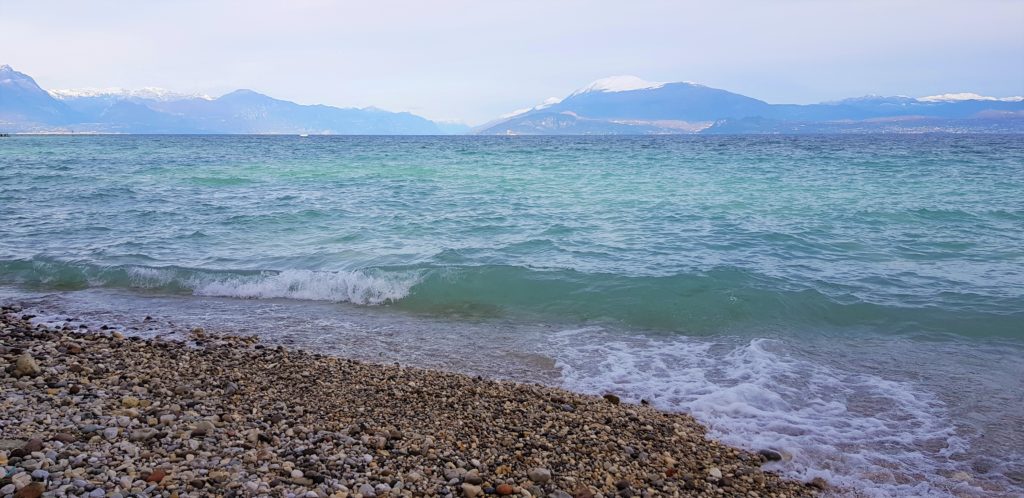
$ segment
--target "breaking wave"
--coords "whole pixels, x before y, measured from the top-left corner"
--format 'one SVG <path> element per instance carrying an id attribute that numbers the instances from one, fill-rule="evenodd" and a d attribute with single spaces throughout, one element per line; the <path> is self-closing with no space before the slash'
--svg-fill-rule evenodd
<path id="1" fill-rule="evenodd" d="M 409 294 L 411 289 L 421 279 L 415 271 L 388 272 L 379 270 L 325 271 L 299 270 L 273 271 L 269 270 L 247 271 L 206 270 L 176 267 L 151 267 L 135 265 L 105 266 L 70 263 L 51 260 L 19 260 L 0 262 L 0 274 L 6 280 L 18 284 L 62 290 L 70 290 L 94 287 L 128 288 L 206 296 L 264 299 L 278 298 L 351 303 L 362 305 L 377 305 L 397 302 Z"/>
<path id="2" fill-rule="evenodd" d="M 352 303 L 359 305 L 393 305 L 404 311 L 439 316 L 498 317 L 506 316 L 568 323 L 615 323 L 646 330 L 680 331 L 700 335 L 755 328 L 762 331 L 815 327 L 878 327 L 896 334 L 922 331 L 977 336 L 1018 335 L 1022 313 L 1002 310 L 1024 310 L 1024 301 L 1014 297 L 984 299 L 975 295 L 946 295 L 942 307 L 866 301 L 852 295 L 830 295 L 815 289 L 795 288 L 787 282 L 731 268 L 721 268 L 702 273 L 661 276 L 630 276 L 562 270 L 543 270 L 504 265 L 472 266 L 417 265 L 332 271 L 299 269 L 267 270 L 200 269 L 171 266 L 118 265 L 105 266 L 43 258 L 0 262 L 0 282 L 44 289 L 75 290 L 96 287 L 140 289 L 152 292 L 255 299 L 286 299 Z"/>

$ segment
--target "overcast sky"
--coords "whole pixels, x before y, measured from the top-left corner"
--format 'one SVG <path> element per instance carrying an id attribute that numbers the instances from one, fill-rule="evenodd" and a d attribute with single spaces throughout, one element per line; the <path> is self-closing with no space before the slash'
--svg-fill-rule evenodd
<path id="1" fill-rule="evenodd" d="M 0 61 L 32 76 L 45 88 L 128 87 L 155 86 L 216 96 L 237 88 L 248 88 L 295 102 L 405 110 L 432 118 L 477 124 L 515 109 L 532 106 L 550 96 L 563 96 L 593 80 L 611 75 L 630 74 L 654 81 L 693 81 L 777 103 L 808 103 L 869 94 L 920 96 L 967 91 L 994 96 L 1024 95 L 1024 0 L 874 0 L 624 1 L 404 1 L 382 0 L 359 2 L 312 0 L 215 2 L 190 0 L 135 2 L 96 0 L 82 1 L 0 0 Z"/>

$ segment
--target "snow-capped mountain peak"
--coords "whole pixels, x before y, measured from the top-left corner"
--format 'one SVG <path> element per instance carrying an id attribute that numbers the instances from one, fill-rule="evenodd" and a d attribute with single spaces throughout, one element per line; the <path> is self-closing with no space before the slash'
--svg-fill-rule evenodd
<path id="1" fill-rule="evenodd" d="M 162 101 L 169 101 L 189 99 L 196 99 L 213 100 L 210 96 L 198 93 L 192 94 L 181 93 L 157 87 L 146 87 L 139 89 L 128 89 L 116 87 L 107 88 L 58 89 L 49 90 L 50 95 L 61 100 L 80 98 L 105 97 L 122 98 L 135 98 Z"/>
<path id="2" fill-rule="evenodd" d="M 991 101 L 1014 102 L 1020 102 L 1024 101 L 1024 97 L 1020 96 L 1002 97 L 997 97 L 985 96 L 975 93 L 964 92 L 960 93 L 951 93 L 922 97 L 918 98 L 919 101 L 928 102 L 942 102 L 979 101 Z"/>
<path id="3" fill-rule="evenodd" d="M 665 82 L 651 82 L 632 75 L 619 75 L 600 79 L 593 82 L 588 85 L 573 92 L 570 96 L 574 96 L 587 93 L 596 92 L 619 92 L 659 88 L 665 85 Z"/>
<path id="4" fill-rule="evenodd" d="M 520 109 L 501 115 L 500 118 L 505 119 L 513 117 L 533 111 L 540 110 L 547 108 L 562 102 L 563 99 L 555 97 L 549 97 L 542 102 L 542 103 L 532 107 Z"/>

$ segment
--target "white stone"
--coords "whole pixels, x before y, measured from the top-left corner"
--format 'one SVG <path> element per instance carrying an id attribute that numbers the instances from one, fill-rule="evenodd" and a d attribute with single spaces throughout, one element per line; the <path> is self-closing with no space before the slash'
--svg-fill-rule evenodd
<path id="1" fill-rule="evenodd" d="M 11 477 L 11 481 L 18 490 L 26 486 L 32 482 L 32 477 L 26 472 L 20 472 Z"/>

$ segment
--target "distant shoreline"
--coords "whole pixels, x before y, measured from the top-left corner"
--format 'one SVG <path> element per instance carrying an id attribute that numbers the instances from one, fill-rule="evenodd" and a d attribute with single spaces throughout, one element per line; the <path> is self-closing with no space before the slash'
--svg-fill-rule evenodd
<path id="1" fill-rule="evenodd" d="M 1024 135 L 1024 131 L 953 131 L 938 130 L 934 131 L 887 131 L 865 132 L 753 133 L 719 133 L 709 134 L 695 133 L 609 134 L 332 134 L 262 133 L 241 134 L 227 133 L 125 133 L 103 132 L 0 132 L 7 137 L 59 137 L 76 136 L 157 137 L 161 136 L 174 137 L 278 137 L 311 138 L 368 137 L 478 138 L 490 139 L 503 138 L 589 138 L 600 139 L 641 138 L 709 138 L 732 137 L 806 137 L 813 136 L 836 137 L 881 136 L 1017 136 Z"/>
<path id="2" fill-rule="evenodd" d="M 141 90 L 109 89 L 45 90 L 30 76 L 0 64 L 0 118 L 11 131 L 50 130 L 54 131 L 198 133 L 365 134 L 402 135 L 633 135 L 867 133 L 1024 133 L 1024 96 L 996 97 L 967 92 L 938 94 L 922 97 L 868 95 L 819 103 L 797 104 L 774 103 L 689 81 L 653 82 L 625 74 L 597 80 L 561 98 L 552 97 L 541 103 L 504 114 L 477 125 L 447 120 L 434 120 L 405 111 L 394 112 L 375 107 L 335 107 L 321 104 L 307 105 L 276 98 L 248 89 L 239 89 L 215 98 L 201 94 L 184 94 L 152 87 Z"/>

